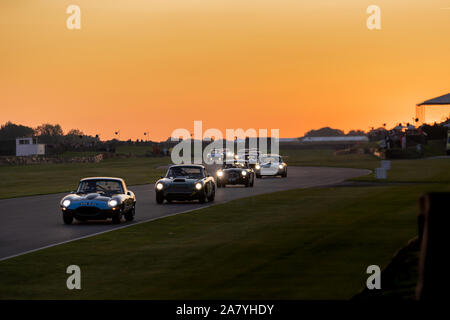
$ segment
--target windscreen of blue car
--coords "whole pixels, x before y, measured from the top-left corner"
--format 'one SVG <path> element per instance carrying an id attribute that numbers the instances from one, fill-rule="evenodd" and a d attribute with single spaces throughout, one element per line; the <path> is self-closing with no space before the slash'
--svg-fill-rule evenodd
<path id="1" fill-rule="evenodd" d="M 81 182 L 78 189 L 78 193 L 88 194 L 89 193 L 98 193 L 110 195 L 113 194 L 123 194 L 122 183 L 118 181 L 112 180 L 87 180 Z"/>

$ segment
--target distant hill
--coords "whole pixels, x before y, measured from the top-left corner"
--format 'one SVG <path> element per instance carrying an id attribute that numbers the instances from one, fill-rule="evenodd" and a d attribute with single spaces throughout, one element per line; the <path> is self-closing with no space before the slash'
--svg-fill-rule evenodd
<path id="1" fill-rule="evenodd" d="M 305 137 L 325 137 L 340 136 L 344 136 L 345 134 L 342 130 L 330 128 L 331 127 L 326 127 L 315 130 L 312 130 L 308 131 L 305 135 Z"/>

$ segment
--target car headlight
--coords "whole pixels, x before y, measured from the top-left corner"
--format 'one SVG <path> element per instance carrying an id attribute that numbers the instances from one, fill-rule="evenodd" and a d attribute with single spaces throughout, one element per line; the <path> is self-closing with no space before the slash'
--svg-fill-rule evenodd
<path id="1" fill-rule="evenodd" d="M 113 199 L 114 200 L 110 200 L 108 203 L 108 206 L 112 207 L 116 207 L 118 205 L 118 201 Z"/>
<path id="2" fill-rule="evenodd" d="M 279 169 L 283 169 L 283 165 L 281 164 L 277 167 L 279 167 Z"/>
<path id="3" fill-rule="evenodd" d="M 261 168 L 259 164 L 256 164 L 255 167 L 256 170 L 259 170 Z"/>
<path id="4" fill-rule="evenodd" d="M 202 189 L 202 184 L 200 183 L 196 183 L 195 186 L 196 189 L 198 190 Z"/>
<path id="5" fill-rule="evenodd" d="M 234 157 L 236 160 L 239 159 L 239 155 L 235 155 Z"/>
<path id="6" fill-rule="evenodd" d="M 162 183 L 158 183 L 156 186 L 157 191 L 158 190 L 162 190 L 164 186 Z"/>
<path id="7" fill-rule="evenodd" d="M 244 176 L 248 175 L 246 174 L 248 173 L 244 170 L 240 173 Z"/>
<path id="8" fill-rule="evenodd" d="M 71 201 L 67 199 L 68 200 L 64 200 L 62 204 L 65 208 L 69 207 L 71 203 Z"/>
<path id="9" fill-rule="evenodd" d="M 217 170 L 217 175 L 218 177 L 222 177 L 223 175 L 223 171 L 219 170 L 218 172 Z"/>

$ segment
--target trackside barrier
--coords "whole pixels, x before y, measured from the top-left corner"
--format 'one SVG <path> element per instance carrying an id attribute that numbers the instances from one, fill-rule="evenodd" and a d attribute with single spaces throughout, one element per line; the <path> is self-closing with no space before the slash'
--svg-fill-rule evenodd
<path id="1" fill-rule="evenodd" d="M 421 197 L 419 202 L 420 210 L 418 221 L 420 248 L 419 271 L 419 277 L 416 292 L 417 299 L 430 301 L 447 299 L 450 286 L 449 267 L 449 254 L 450 240 L 449 236 L 450 220 L 450 210 L 449 208 L 450 192 L 443 192 L 441 193 L 429 193 Z"/>

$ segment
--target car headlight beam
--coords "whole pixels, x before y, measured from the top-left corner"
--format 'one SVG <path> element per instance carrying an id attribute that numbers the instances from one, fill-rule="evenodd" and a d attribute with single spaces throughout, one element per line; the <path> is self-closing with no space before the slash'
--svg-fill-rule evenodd
<path id="1" fill-rule="evenodd" d="M 197 190 L 201 190 L 202 188 L 202 184 L 201 183 L 197 183 L 196 182 L 195 187 Z"/>
<path id="2" fill-rule="evenodd" d="M 116 207 L 118 205 L 118 201 L 113 199 L 108 202 L 108 206 L 112 207 Z"/>
<path id="3" fill-rule="evenodd" d="M 64 208 L 65 207 L 66 208 L 70 206 L 71 202 L 71 201 L 67 199 L 65 200 L 64 200 L 62 204 Z"/>
<path id="4" fill-rule="evenodd" d="M 259 164 L 256 164 L 255 167 L 256 170 L 259 170 L 261 168 Z"/>
<path id="5" fill-rule="evenodd" d="M 161 190 L 163 189 L 164 185 L 161 183 L 159 183 L 156 185 L 156 189 L 160 191 Z"/>
<path id="6" fill-rule="evenodd" d="M 223 175 L 223 171 L 219 170 L 218 172 L 217 170 L 217 175 L 218 177 L 222 177 Z"/>
<path id="7" fill-rule="evenodd" d="M 241 172 L 242 176 L 246 176 L 247 174 L 248 173 L 244 170 Z"/>

